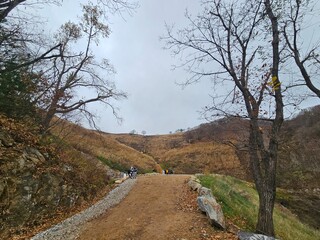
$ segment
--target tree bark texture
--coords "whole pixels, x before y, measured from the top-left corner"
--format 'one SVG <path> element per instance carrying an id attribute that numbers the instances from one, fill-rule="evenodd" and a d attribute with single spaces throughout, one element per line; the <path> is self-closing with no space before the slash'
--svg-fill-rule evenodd
<path id="1" fill-rule="evenodd" d="M 275 200 L 276 192 L 276 163 L 277 161 L 276 154 L 270 150 L 275 148 L 276 141 L 269 139 L 274 142 L 272 148 L 270 144 L 268 149 L 266 149 L 263 143 L 263 139 L 262 135 L 259 130 L 257 120 L 255 119 L 251 119 L 249 144 L 250 160 L 253 174 L 255 182 L 259 197 L 259 206 L 258 219 L 256 227 L 256 232 L 264 234 L 270 236 L 274 236 L 273 212 Z"/>

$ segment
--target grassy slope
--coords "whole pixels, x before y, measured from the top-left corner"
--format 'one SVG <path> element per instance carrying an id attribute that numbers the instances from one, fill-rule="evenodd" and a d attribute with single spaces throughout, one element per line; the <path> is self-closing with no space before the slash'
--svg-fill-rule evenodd
<path id="1" fill-rule="evenodd" d="M 176 148 L 168 150 L 163 156 L 163 162 L 168 165 L 177 170 L 176 172 L 181 173 L 211 172 L 221 173 L 235 175 L 240 175 L 244 173 L 244 172 L 237 157 L 233 148 L 227 145 L 210 142 L 200 142 L 196 144 L 190 144 L 181 148 Z"/>
<path id="2" fill-rule="evenodd" d="M 101 161 L 105 164 L 111 165 L 111 167 L 116 166 L 117 170 L 123 171 L 130 168 L 131 165 L 135 165 L 139 168 L 140 172 L 151 172 L 152 170 L 157 169 L 157 165 L 153 159 L 153 158 L 134 149 L 129 146 L 123 144 L 114 139 L 111 134 L 101 133 L 91 130 L 85 129 L 81 127 L 69 123 L 65 123 L 63 127 L 63 131 L 61 131 L 61 125 L 54 129 L 55 134 L 60 136 L 64 140 L 77 149 L 82 152 L 87 153 L 95 157 Z"/>
<path id="3" fill-rule="evenodd" d="M 258 196 L 252 184 L 229 176 L 217 175 L 203 175 L 200 179 L 202 185 L 212 189 L 213 194 L 221 204 L 226 218 L 241 228 L 242 230 L 253 231 L 255 226 L 258 209 Z M 276 237 L 283 240 L 312 240 L 319 239 L 320 234 L 319 230 L 317 231 L 300 222 L 295 215 L 279 204 L 276 204 L 274 212 L 274 220 L 276 233 Z"/>
<path id="4" fill-rule="evenodd" d="M 123 134 L 110 135 L 113 139 L 118 141 L 139 151 L 141 151 L 154 158 L 156 162 L 160 164 L 164 168 L 172 168 L 177 173 L 191 173 L 212 172 L 228 174 L 241 178 L 246 178 L 246 173 L 235 153 L 235 149 L 228 145 L 212 141 L 202 141 L 191 143 L 188 142 L 184 134 L 178 133 L 177 134 L 150 136 L 133 135 Z"/>

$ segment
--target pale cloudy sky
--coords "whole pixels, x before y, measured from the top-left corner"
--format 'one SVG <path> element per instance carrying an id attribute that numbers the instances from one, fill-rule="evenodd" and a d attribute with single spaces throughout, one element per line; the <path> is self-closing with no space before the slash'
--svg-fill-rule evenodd
<path id="1" fill-rule="evenodd" d="M 166 44 L 158 39 L 166 33 L 165 24 L 175 24 L 176 28 L 186 26 L 187 21 L 184 15 L 186 9 L 194 15 L 200 10 L 200 1 L 194 0 L 139 0 L 140 7 L 130 16 L 125 14 L 124 19 L 119 16 L 110 16 L 110 25 L 112 32 L 109 38 L 101 42 L 96 56 L 107 57 L 118 72 L 114 78 L 117 88 L 128 93 L 128 99 L 114 104 L 119 108 L 119 115 L 123 118 L 123 122 L 119 125 L 111 110 L 97 107 L 91 107 L 100 117 L 97 125 L 104 131 L 114 133 L 128 133 L 133 130 L 139 133 L 145 130 L 147 134 L 165 134 L 181 129 L 192 128 L 206 121 L 200 118 L 199 111 L 211 102 L 209 95 L 212 91 L 210 81 L 206 80 L 183 89 L 175 82 L 183 82 L 188 76 L 181 68 L 172 72 L 172 65 L 177 64 L 179 60 L 172 57 L 170 51 L 162 49 Z M 69 20 L 75 21 L 77 16 L 81 16 L 80 1 L 68 1 L 64 1 L 63 7 L 46 7 L 40 11 L 49 20 L 48 25 L 53 26 L 52 30 Z"/>
<path id="2" fill-rule="evenodd" d="M 198 112 L 203 107 L 210 102 L 209 96 L 210 86 L 209 82 L 189 86 L 183 89 L 175 83 L 182 82 L 188 77 L 182 69 L 178 70 L 172 71 L 172 65 L 176 63 L 177 59 L 174 59 L 169 51 L 163 49 L 165 43 L 159 40 L 160 36 L 165 34 L 165 23 L 183 26 L 185 22 L 184 14 L 187 7 L 190 11 L 197 12 L 199 5 L 198 1 L 190 0 L 174 0 L 170 1 L 148 0 L 140 0 L 140 7 L 132 17 L 128 17 L 125 22 L 120 18 L 112 26 L 112 32 L 106 52 L 117 71 L 116 81 L 119 88 L 128 92 L 129 96 L 128 100 L 124 101 L 119 104 L 121 116 L 125 119 L 121 126 L 117 125 L 112 117 L 106 114 L 102 121 L 101 127 L 110 132 L 128 132 L 134 129 L 140 133 L 143 129 L 149 134 L 154 134 L 167 133 L 182 128 L 194 127 L 205 121 L 199 119 L 200 116 Z"/>

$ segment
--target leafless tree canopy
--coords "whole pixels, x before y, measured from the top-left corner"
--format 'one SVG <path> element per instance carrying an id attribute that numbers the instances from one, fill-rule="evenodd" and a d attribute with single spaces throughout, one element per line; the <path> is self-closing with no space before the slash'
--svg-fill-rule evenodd
<path id="1" fill-rule="evenodd" d="M 206 5 L 204 13 L 193 19 L 187 12 L 186 16 L 190 22 L 190 26 L 184 29 L 180 30 L 175 34 L 172 29 L 168 26 L 167 46 L 177 55 L 184 54 L 185 60 L 182 65 L 192 75 L 184 84 L 188 84 L 199 81 L 203 77 L 210 77 L 214 79 L 214 84 L 217 87 L 213 93 L 213 106 L 208 107 L 210 111 L 215 110 L 217 115 L 222 115 L 227 114 L 245 117 L 249 117 L 247 112 L 243 109 L 244 101 L 241 94 L 246 94 L 248 98 L 255 101 L 259 109 L 255 109 L 261 118 L 268 118 L 274 115 L 274 111 L 266 111 L 269 107 L 272 101 L 275 87 L 271 81 L 271 74 L 272 60 L 271 53 L 262 50 L 269 48 L 271 39 L 269 35 L 263 33 L 265 21 L 262 11 L 263 7 L 262 2 L 249 1 L 239 4 L 233 3 L 224 5 L 222 1 L 205 1 Z M 225 91 L 221 91 L 222 84 Z"/>
<path id="2" fill-rule="evenodd" d="M 12 10 L 16 8 L 19 5 L 23 4 L 27 5 L 32 4 L 47 4 L 51 3 L 58 4 L 62 2 L 61 0 L 36 0 L 32 1 L 28 0 L 0 0 L 0 22 L 6 18 Z M 113 13 L 117 13 L 122 14 L 120 13 L 127 12 L 132 13 L 138 6 L 138 2 L 134 1 L 126 0 L 98 0 L 96 1 L 97 5 L 102 5 L 106 7 L 105 11 L 106 10 L 110 11 Z"/>
<path id="3" fill-rule="evenodd" d="M 109 79 L 114 70 L 106 58 L 99 62 L 95 58 L 92 49 L 95 44 L 98 44 L 100 39 L 109 36 L 109 27 L 102 22 L 103 10 L 97 6 L 87 5 L 83 7 L 83 16 L 80 23 L 76 23 L 68 22 L 63 25 L 56 36 L 56 42 L 61 44 L 56 52 L 58 56 L 47 61 L 41 61 L 37 68 L 41 73 L 42 82 L 44 83 L 42 87 L 43 91 L 39 93 L 36 100 L 46 112 L 43 125 L 48 128 L 52 119 L 55 114 L 66 114 L 70 112 L 78 111 L 86 115 L 87 118 L 92 120 L 93 115 L 87 108 L 88 103 L 100 102 L 112 108 L 116 115 L 116 111 L 110 103 L 110 99 L 114 99 L 118 100 L 126 97 L 126 93 L 116 90 L 114 83 Z M 83 41 L 86 43 L 83 49 L 79 51 L 75 51 L 78 41 Z M 83 96 L 78 96 L 82 93 Z"/>
<path id="4" fill-rule="evenodd" d="M 42 110 L 44 129 L 48 129 L 55 114 L 66 115 L 81 113 L 94 125 L 95 114 L 87 107 L 89 103 L 98 102 L 112 109 L 115 116 L 120 120 L 112 101 L 126 98 L 126 94 L 116 89 L 115 85 L 111 79 L 114 69 L 107 59 L 97 59 L 93 52 L 94 48 L 99 45 L 100 40 L 109 36 L 110 30 L 106 22 L 108 12 L 121 14 L 127 13 L 131 14 L 138 5 L 136 1 L 122 0 L 97 0 L 94 5 L 91 1 L 83 5 L 83 16 L 80 23 L 66 22 L 52 40 L 52 36 L 47 36 L 43 33 L 34 31 L 36 22 L 25 23 L 24 19 L 14 11 L 22 7 L 26 10 L 33 5 L 61 4 L 61 0 L 9 0 L 0 2 L 0 75 L 7 76 L 15 72 L 20 74 L 22 68 L 33 76 L 32 84 L 35 88 L 32 103 Z M 20 81 L 20 76 L 11 82 Z M 79 51 L 79 46 L 84 46 Z"/>
<path id="5" fill-rule="evenodd" d="M 287 16 L 283 19 L 283 31 L 284 39 L 287 45 L 287 49 L 291 58 L 293 58 L 296 65 L 299 70 L 302 77 L 304 81 L 304 83 L 297 81 L 295 83 L 296 86 L 306 85 L 316 96 L 320 98 L 320 82 L 319 78 L 320 60 L 320 45 L 319 40 L 315 39 L 315 43 L 310 46 L 305 45 L 303 39 L 303 29 L 310 14 L 318 14 L 312 12 L 315 2 L 311 1 L 305 1 L 295 0 L 289 2 L 288 10 L 289 9 Z"/>

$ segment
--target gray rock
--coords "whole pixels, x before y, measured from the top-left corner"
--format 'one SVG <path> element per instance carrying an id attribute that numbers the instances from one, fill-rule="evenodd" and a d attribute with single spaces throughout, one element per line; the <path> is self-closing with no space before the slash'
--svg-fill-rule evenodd
<path id="1" fill-rule="evenodd" d="M 213 197 L 212 190 L 208 188 L 204 187 L 202 187 L 198 190 L 199 196 L 204 196 Z"/>
<path id="2" fill-rule="evenodd" d="M 65 164 L 62 166 L 62 170 L 65 172 L 69 172 L 73 171 L 73 167 L 67 164 Z"/>
<path id="3" fill-rule="evenodd" d="M 273 237 L 271 237 L 259 234 L 252 233 L 246 232 L 241 232 L 241 230 L 238 234 L 239 239 L 242 240 L 277 240 Z"/>
<path id="4" fill-rule="evenodd" d="M 193 175 L 193 176 L 190 177 L 190 180 L 192 180 L 198 183 L 201 183 L 200 179 L 197 177 Z"/>
<path id="5" fill-rule="evenodd" d="M 14 141 L 10 135 L 5 132 L 0 131 L 0 147 L 1 145 L 7 147 L 12 147 L 14 143 Z"/>
<path id="6" fill-rule="evenodd" d="M 198 205 L 201 211 L 206 213 L 207 216 L 211 224 L 212 225 L 217 227 L 221 229 L 225 229 L 225 222 L 224 217 L 221 206 L 218 204 L 216 200 L 213 196 L 203 195 L 204 196 L 199 196 L 197 199 Z"/>
<path id="7" fill-rule="evenodd" d="M 192 190 L 197 191 L 202 187 L 201 184 L 194 181 L 193 180 L 189 180 L 188 183 L 188 185 Z"/>
<path id="8" fill-rule="evenodd" d="M 200 173 L 198 173 L 194 175 L 196 178 L 204 176 L 204 174 Z"/>
<path id="9" fill-rule="evenodd" d="M 45 158 L 37 149 L 29 147 L 30 148 L 26 148 L 26 157 L 27 159 L 32 161 L 35 164 L 41 163 L 45 162 Z"/>

